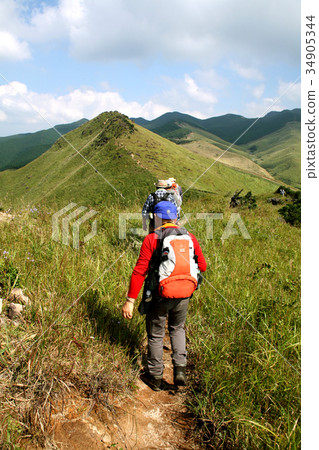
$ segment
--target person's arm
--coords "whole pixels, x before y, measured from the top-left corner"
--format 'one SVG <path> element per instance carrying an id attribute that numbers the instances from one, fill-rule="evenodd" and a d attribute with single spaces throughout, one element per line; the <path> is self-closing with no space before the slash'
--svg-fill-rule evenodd
<path id="1" fill-rule="evenodd" d="M 201 248 L 196 237 L 190 233 L 192 239 L 194 244 L 194 251 L 198 258 L 198 267 L 200 271 L 201 272 L 205 272 L 207 267 L 207 264 Z"/>
<path id="2" fill-rule="evenodd" d="M 133 313 L 134 307 L 135 299 L 128 297 L 127 297 L 126 301 L 123 306 L 122 309 L 122 316 L 126 319 L 130 319 L 133 317 Z"/>
<path id="3" fill-rule="evenodd" d="M 130 285 L 126 300 L 122 308 L 122 316 L 127 319 L 131 319 L 133 316 L 134 303 L 140 291 L 148 271 L 151 258 L 155 249 L 156 245 L 156 240 L 153 234 L 149 234 L 144 240 L 141 248 L 139 257 L 133 271 L 130 282 Z"/>

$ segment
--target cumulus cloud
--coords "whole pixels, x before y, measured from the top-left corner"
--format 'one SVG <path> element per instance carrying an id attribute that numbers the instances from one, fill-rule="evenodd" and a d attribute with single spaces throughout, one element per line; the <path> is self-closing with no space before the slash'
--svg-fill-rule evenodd
<path id="1" fill-rule="evenodd" d="M 227 53 L 249 58 L 259 61 L 269 58 L 273 61 L 278 58 L 292 62 L 299 57 L 299 9 L 292 6 L 291 1 L 283 0 L 279 3 L 274 0 L 262 0 L 246 4 L 232 0 L 217 3 L 204 0 L 199 0 L 195 3 L 176 0 L 164 0 L 160 2 L 136 1 L 133 6 L 130 1 L 104 0 L 93 0 L 89 2 L 81 0 L 72 0 L 77 9 L 82 10 L 80 17 L 68 16 L 71 49 L 74 56 L 86 60 L 125 59 L 142 59 L 160 55 L 172 60 L 187 60 L 200 62 L 205 65 L 217 61 Z M 65 7 L 68 2 L 64 0 L 60 5 Z"/>
<path id="2" fill-rule="evenodd" d="M 0 61 L 19 61 L 30 58 L 31 56 L 29 45 L 23 34 L 24 21 L 20 19 L 18 5 L 14 0 L 2 0 L 0 4 Z"/>
<path id="3" fill-rule="evenodd" d="M 188 95 L 193 99 L 194 99 L 199 102 L 207 103 L 212 104 L 217 102 L 217 98 L 210 92 L 207 90 L 201 89 L 197 84 L 193 78 L 191 78 L 187 73 L 184 78 L 185 82 L 185 90 Z"/>
<path id="4" fill-rule="evenodd" d="M 214 111 L 214 107 L 218 100 L 217 96 L 214 91 L 205 85 L 202 85 L 196 77 L 196 73 L 193 74 L 195 75 L 185 74 L 183 78 L 177 78 L 163 77 L 163 81 L 165 84 L 165 88 L 158 94 L 154 95 L 152 99 L 154 102 L 167 105 L 167 111 L 180 111 L 194 116 L 200 118 L 207 118 L 213 115 Z"/>
<path id="5" fill-rule="evenodd" d="M 254 67 L 244 66 L 241 65 L 237 63 L 231 62 L 230 64 L 230 68 L 235 71 L 238 75 L 245 79 L 253 80 L 257 80 L 260 81 L 264 79 L 264 77 L 260 70 Z"/>
<path id="6" fill-rule="evenodd" d="M 265 85 L 263 84 L 256 86 L 252 88 L 252 92 L 253 96 L 257 98 L 261 98 L 263 94 L 265 89 Z"/>
<path id="7" fill-rule="evenodd" d="M 6 31 L 0 31 L 0 61 L 14 61 L 27 59 L 31 57 L 31 55 L 28 44 L 27 42 L 18 40 L 15 36 Z"/>
<path id="8" fill-rule="evenodd" d="M 194 75 L 198 81 L 200 83 L 210 88 L 211 89 L 218 90 L 222 90 L 228 87 L 230 83 L 229 82 L 225 77 L 223 77 L 216 72 L 216 70 L 212 69 L 205 70 L 201 69 L 197 69 L 199 70 L 194 71 Z"/>
<path id="9" fill-rule="evenodd" d="M 6 5 L 4 17 L 13 17 L 18 28 L 8 22 L 6 30 L 16 36 L 18 30 L 22 38 L 33 43 L 51 40 L 64 39 L 74 57 L 84 61 L 132 60 L 141 63 L 160 57 L 170 61 L 194 61 L 208 67 L 225 56 L 243 58 L 248 62 L 253 60 L 257 63 L 266 60 L 270 62 L 283 61 L 294 64 L 300 60 L 300 21 L 299 0 L 260 0 L 256 2 L 239 2 L 235 0 L 226 0 L 222 2 L 212 2 L 208 0 L 199 0 L 195 3 L 178 0 L 161 0 L 161 2 L 152 2 L 145 0 L 137 0 L 133 3 L 129 0 L 60 0 L 55 7 L 42 2 L 41 8 L 33 9 L 28 17 L 19 15 L 18 0 L 3 0 Z"/>
<path id="10" fill-rule="evenodd" d="M 155 103 L 151 100 L 143 104 L 136 102 L 126 102 L 117 92 L 107 91 L 97 91 L 89 88 L 77 89 L 64 95 L 56 96 L 52 94 L 37 93 L 29 90 L 25 84 L 18 82 L 14 82 L 0 86 L 0 120 L 3 124 L 0 123 L 0 134 L 1 136 L 24 132 L 29 132 L 47 128 L 57 124 L 72 122 L 80 119 L 84 117 L 90 119 L 105 111 L 117 110 L 131 117 L 141 116 L 147 119 L 151 119 L 165 113 L 169 110 L 169 106 L 158 103 Z M 11 129 L 15 130 L 11 134 Z"/>
<path id="11" fill-rule="evenodd" d="M 271 111 L 281 111 L 285 109 L 292 109 L 297 107 L 300 105 L 301 89 L 301 84 L 299 81 L 295 82 L 290 82 L 279 81 L 277 91 L 277 97 L 268 97 L 262 98 L 264 90 L 264 85 L 256 86 L 256 91 L 252 90 L 254 96 L 260 100 L 258 101 L 252 101 L 246 104 L 244 114 L 248 117 L 259 117 Z M 259 95 L 254 95 L 257 93 Z"/>
<path id="12" fill-rule="evenodd" d="M 177 110 L 201 118 L 207 118 L 213 114 L 214 106 L 218 100 L 215 94 L 210 89 L 202 87 L 196 79 L 189 74 L 185 74 L 182 79 L 165 78 L 165 90 L 154 96 L 144 103 L 136 101 L 127 101 L 117 92 L 110 90 L 107 84 L 100 91 L 88 87 L 75 89 L 63 95 L 56 95 L 49 93 L 38 93 L 28 89 L 26 84 L 16 81 L 0 86 L 0 109 L 3 113 L 3 119 L 7 118 L 8 131 L 0 128 L 0 135 L 9 135 L 10 124 L 15 125 L 15 133 L 39 130 L 60 123 L 68 123 L 84 117 L 90 119 L 105 111 L 117 110 L 131 117 L 143 117 L 150 120 L 169 111 Z"/>

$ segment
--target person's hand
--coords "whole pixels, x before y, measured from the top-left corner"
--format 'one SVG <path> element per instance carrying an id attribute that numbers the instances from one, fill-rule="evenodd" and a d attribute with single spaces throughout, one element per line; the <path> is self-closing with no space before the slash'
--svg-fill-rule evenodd
<path id="1" fill-rule="evenodd" d="M 130 301 L 127 300 L 124 304 L 122 308 L 122 314 L 123 318 L 127 319 L 131 319 L 133 316 L 134 303 Z M 134 300 L 133 298 L 132 300 Z"/>

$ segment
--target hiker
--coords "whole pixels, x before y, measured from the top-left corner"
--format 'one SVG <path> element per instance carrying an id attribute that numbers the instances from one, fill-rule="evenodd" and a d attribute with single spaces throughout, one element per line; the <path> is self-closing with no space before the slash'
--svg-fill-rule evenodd
<path id="1" fill-rule="evenodd" d="M 281 188 L 279 192 L 280 194 L 280 195 L 284 196 L 285 194 L 285 190 Z"/>
<path id="2" fill-rule="evenodd" d="M 165 324 L 168 316 L 168 327 L 172 349 L 172 360 L 174 367 L 174 385 L 186 385 L 186 345 L 184 328 L 189 301 L 195 289 L 197 289 L 201 279 L 200 272 L 206 271 L 206 262 L 196 237 L 176 224 L 177 216 L 176 206 L 167 201 L 161 201 L 154 207 L 155 221 L 155 226 L 160 225 L 152 232 L 146 236 L 142 244 L 139 257 L 132 273 L 127 297 L 122 309 L 123 318 L 132 319 L 134 305 L 145 279 L 143 297 L 138 309 L 141 314 L 146 314 L 146 327 L 148 339 L 147 370 L 140 376 L 153 390 L 158 391 L 166 387 L 163 381 L 163 340 L 165 333 Z"/>
<path id="3" fill-rule="evenodd" d="M 178 205 L 179 207 L 182 203 L 183 194 L 182 189 L 177 183 L 175 178 L 172 177 L 168 179 L 172 184 L 172 188 L 174 191 L 177 197 L 177 202 L 180 204 Z"/>
<path id="4" fill-rule="evenodd" d="M 172 185 L 171 181 L 167 180 L 158 180 L 154 184 L 157 190 L 149 195 L 144 204 L 142 210 L 143 230 L 146 231 L 147 229 L 147 221 L 149 218 L 149 230 L 150 232 L 154 230 L 154 216 L 153 212 L 155 205 L 159 202 L 164 200 L 169 201 L 176 206 L 178 211 L 177 215 L 178 221 L 180 218 L 180 214 L 179 212 L 180 208 L 176 200 L 175 193 L 172 189 Z"/>

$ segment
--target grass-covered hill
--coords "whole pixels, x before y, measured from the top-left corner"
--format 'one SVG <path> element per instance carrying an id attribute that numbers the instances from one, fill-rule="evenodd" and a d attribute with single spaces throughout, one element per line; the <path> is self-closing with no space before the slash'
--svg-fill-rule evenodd
<path id="1" fill-rule="evenodd" d="M 255 141 L 250 142 L 246 147 L 248 150 L 251 158 L 260 166 L 264 168 L 273 175 L 276 179 L 280 179 L 284 182 L 298 188 L 301 188 L 301 164 L 300 151 L 301 133 L 300 124 L 293 122 L 289 122 L 282 128 Z"/>
<path id="2" fill-rule="evenodd" d="M 9 136 L 4 137 L 0 137 L 0 171 L 8 169 L 17 169 L 27 164 L 39 156 L 51 147 L 56 140 L 60 137 L 60 134 L 64 135 L 85 123 L 88 119 L 81 119 L 79 121 L 67 124 L 57 125 L 53 128 L 33 133 L 28 133 Z"/>
<path id="3" fill-rule="evenodd" d="M 217 136 L 203 129 L 191 125 L 181 124 L 167 136 L 167 138 L 189 150 L 199 155 L 207 157 L 213 160 L 217 160 L 224 165 L 249 173 L 254 174 L 267 179 L 273 179 L 272 175 L 265 169 L 251 159 L 250 153 L 238 146 L 230 146 L 230 144 Z"/>
<path id="4" fill-rule="evenodd" d="M 171 419 L 176 424 L 186 417 L 192 421 L 192 429 L 186 431 L 196 437 L 197 448 L 236 449 L 298 449 L 300 445 L 300 230 L 285 222 L 278 212 L 282 205 L 274 205 L 266 200 L 276 195 L 277 183 L 239 168 L 246 156 L 241 149 L 234 156 L 242 156 L 237 169 L 215 161 L 209 153 L 225 143 L 215 137 L 215 149 L 193 149 L 180 146 L 136 124 L 117 112 L 102 114 L 59 139 L 49 150 L 22 168 L 0 172 L 0 206 L 10 209 L 10 214 L 2 212 L 0 216 L 0 296 L 3 300 L 0 316 L 0 448 L 61 448 L 60 441 L 54 434 L 59 427 L 64 436 L 78 436 L 83 418 L 92 420 L 91 433 L 97 428 L 94 419 L 102 420 L 110 435 L 109 448 L 127 448 L 112 433 L 115 423 L 122 432 L 121 411 L 127 414 L 126 402 L 135 397 L 138 387 L 136 382 L 145 354 L 145 322 L 136 309 L 132 321 L 124 321 L 120 312 L 127 292 L 130 276 L 140 250 L 142 239 L 133 227 L 141 228 L 141 208 L 147 194 L 154 189 L 153 182 L 159 177 L 175 176 L 184 190 L 182 217 L 185 225 L 198 239 L 208 264 L 202 285 L 191 299 L 186 323 L 188 358 L 186 391 L 169 391 L 180 399 L 180 412 Z M 81 225 L 79 249 L 52 238 L 52 215 L 72 201 L 81 206 L 94 206 L 97 232 L 87 243 L 84 238 L 92 229 L 89 221 Z M 19 318 L 9 320 L 10 292 L 13 287 L 21 288 L 30 299 Z M 229 206 L 230 197 L 236 189 L 251 190 L 257 200 L 257 208 Z M 130 220 L 125 239 L 120 233 L 120 218 L 123 213 Z M 152 411 L 163 398 L 159 392 L 152 406 Z M 279 200 L 289 206 L 290 201 L 285 197 Z M 242 236 L 242 223 L 248 234 Z M 138 426 L 133 426 L 133 433 L 139 433 Z M 193 128 L 192 133 L 205 136 Z"/>
<path id="5" fill-rule="evenodd" d="M 272 192 L 276 185 L 273 181 L 268 181 L 255 174 L 248 174 L 244 171 L 232 168 L 218 162 L 214 163 L 208 155 L 199 154 L 178 145 L 131 122 L 124 116 L 116 112 L 102 114 L 66 135 L 64 140 L 62 136 L 49 150 L 27 165 L 17 170 L 0 172 L 0 193 L 2 201 L 6 203 L 22 201 L 27 204 L 42 202 L 64 202 L 71 199 L 93 205 L 106 203 L 111 199 L 130 201 L 140 195 L 145 196 L 152 188 L 156 178 L 175 176 L 184 190 L 189 189 L 210 192 L 216 194 L 230 194 L 239 189 L 247 189 L 255 193 Z"/>
<path id="6" fill-rule="evenodd" d="M 300 148 L 301 144 L 300 129 L 300 109 L 295 109 L 291 111 L 271 112 L 258 120 L 232 114 L 201 120 L 188 115 L 177 113 L 167 113 L 156 119 L 149 121 L 139 118 L 134 120 L 142 126 L 164 137 L 197 153 L 204 154 L 213 158 L 218 158 L 221 154 L 218 149 L 223 151 L 230 148 L 220 160 L 222 163 L 270 178 L 273 177 L 300 189 L 301 181 L 300 168 Z M 247 159 L 235 158 L 234 153 Z"/>
<path id="7" fill-rule="evenodd" d="M 237 141 L 237 145 L 246 144 L 252 141 L 274 132 L 285 126 L 289 122 L 301 122 L 301 109 L 295 109 L 293 110 L 284 110 L 280 112 L 270 112 L 265 116 L 257 120 L 254 118 L 246 118 L 242 116 L 234 114 L 228 114 L 216 117 L 205 119 L 198 119 L 189 115 L 176 112 L 167 113 L 153 120 L 149 121 L 142 118 L 134 118 L 134 122 L 148 129 L 165 137 L 169 137 L 174 128 L 177 130 L 178 124 L 183 123 L 201 128 L 219 137 L 228 142 L 233 143 L 242 133 L 246 133 Z M 256 123 L 246 132 L 245 131 L 256 121 Z"/>

